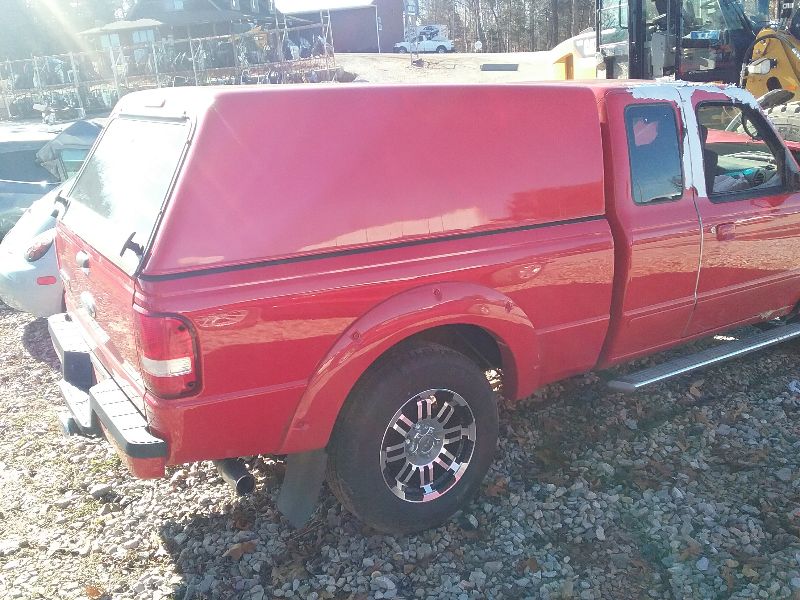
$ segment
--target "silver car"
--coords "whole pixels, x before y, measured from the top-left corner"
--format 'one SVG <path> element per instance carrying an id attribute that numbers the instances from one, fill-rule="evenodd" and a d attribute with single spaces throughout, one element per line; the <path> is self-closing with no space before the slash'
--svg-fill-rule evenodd
<path id="1" fill-rule="evenodd" d="M 0 180 L 0 286 L 0 299 L 11 307 L 42 318 L 63 311 L 63 285 L 59 277 L 53 242 L 55 219 L 52 215 L 58 191 L 64 187 L 59 183 L 45 183 L 43 189 L 35 189 L 36 183 Z M 37 174 L 40 168 L 54 179 L 64 181 L 76 174 L 95 139 L 102 128 L 103 120 L 93 121 L 79 121 L 70 125 L 54 138 L 35 151 L 35 160 L 23 152 L 16 155 L 19 160 L 14 163 L 3 163 L 9 175 L 21 178 Z M 29 155 L 31 148 L 23 148 Z M 0 176 L 5 175 L 0 168 Z M 43 196 L 48 189 L 53 190 Z"/>
<path id="2" fill-rule="evenodd" d="M 58 269 L 53 242 L 55 219 L 52 215 L 54 210 L 54 203 L 60 186 L 34 202 L 0 243 L 0 299 L 12 308 L 31 313 L 38 317 L 46 317 L 63 311 L 63 285 L 58 275 Z"/>
<path id="3" fill-rule="evenodd" d="M 52 139 L 14 139 L 0 139 L 0 240 L 8 232 L 33 201 L 38 199 L 58 185 L 58 177 L 36 160 L 37 153 Z"/>
<path id="4" fill-rule="evenodd" d="M 34 201 L 66 179 L 76 173 L 102 128 L 104 119 L 77 121 L 68 125 L 56 135 L 56 132 L 28 131 L 23 127 L 21 132 L 0 130 L 0 240 L 6 234 L 30 205 Z"/>

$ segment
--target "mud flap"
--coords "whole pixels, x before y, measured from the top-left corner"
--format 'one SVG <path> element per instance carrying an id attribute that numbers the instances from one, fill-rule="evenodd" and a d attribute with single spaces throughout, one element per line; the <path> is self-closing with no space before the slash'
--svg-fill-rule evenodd
<path id="1" fill-rule="evenodd" d="M 288 519 L 292 526 L 298 528 L 304 525 L 310 518 L 316 509 L 320 490 L 325 477 L 327 461 L 327 455 L 324 449 L 288 455 L 286 461 L 286 474 L 278 498 L 277 505 L 282 514 Z"/>

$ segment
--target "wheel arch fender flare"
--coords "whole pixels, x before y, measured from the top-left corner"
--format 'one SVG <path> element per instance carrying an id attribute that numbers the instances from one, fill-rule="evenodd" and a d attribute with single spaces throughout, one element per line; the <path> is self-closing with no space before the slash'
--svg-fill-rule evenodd
<path id="1" fill-rule="evenodd" d="M 429 284 L 404 291 L 378 304 L 351 324 L 337 340 L 319 364 L 310 379 L 284 437 L 281 453 L 301 452 L 326 446 L 339 412 L 349 393 L 367 369 L 389 349 L 416 334 L 442 325 L 473 325 L 483 329 L 493 336 L 500 349 L 504 372 L 504 389 L 508 397 L 514 399 L 534 391 L 538 384 L 539 346 L 534 326 L 526 313 L 502 292 L 473 283 L 447 282 L 439 284 Z"/>

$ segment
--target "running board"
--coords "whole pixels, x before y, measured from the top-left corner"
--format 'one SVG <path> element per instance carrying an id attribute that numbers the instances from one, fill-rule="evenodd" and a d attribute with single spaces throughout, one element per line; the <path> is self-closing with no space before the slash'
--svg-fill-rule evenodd
<path id="1" fill-rule="evenodd" d="M 608 382 L 608 386 L 613 390 L 621 392 L 634 392 L 646 386 L 727 360 L 735 358 L 800 336 L 800 323 L 773 328 L 755 335 L 707 349 L 691 355 L 681 357 L 619 378 Z"/>

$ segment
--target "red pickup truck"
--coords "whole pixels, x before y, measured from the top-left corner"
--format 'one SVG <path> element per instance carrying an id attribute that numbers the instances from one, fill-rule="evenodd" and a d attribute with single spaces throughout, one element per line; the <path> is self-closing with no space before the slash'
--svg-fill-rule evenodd
<path id="1" fill-rule="evenodd" d="M 63 364 L 64 431 L 106 435 L 136 477 L 162 477 L 166 466 L 211 459 L 242 494 L 253 489 L 253 479 L 237 457 L 266 453 L 289 456 L 278 506 L 297 524 L 311 513 L 324 477 L 347 509 L 381 531 L 406 532 L 433 527 L 450 517 L 477 491 L 495 453 L 499 414 L 486 371 L 499 371 L 506 398 L 522 398 L 549 382 L 625 361 L 746 324 L 763 324 L 761 333 L 610 381 L 612 388 L 627 391 L 800 335 L 794 316 L 800 295 L 800 176 L 797 164 L 749 94 L 735 88 L 627 82 L 582 84 L 403 86 L 294 86 L 277 89 L 187 88 L 134 93 L 122 99 L 73 185 L 63 193 L 56 244 L 68 312 L 49 319 L 50 332 Z"/>

